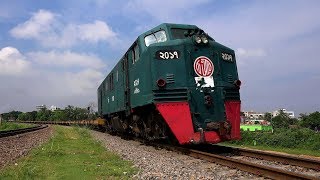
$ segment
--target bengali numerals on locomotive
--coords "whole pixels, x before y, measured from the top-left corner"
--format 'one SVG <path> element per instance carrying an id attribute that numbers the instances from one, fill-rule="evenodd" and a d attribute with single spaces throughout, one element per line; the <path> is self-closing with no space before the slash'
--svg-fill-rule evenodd
<path id="1" fill-rule="evenodd" d="M 175 50 L 160 50 L 156 52 L 156 58 L 162 60 L 178 59 L 180 58 L 180 52 Z"/>
<path id="2" fill-rule="evenodd" d="M 233 58 L 231 54 L 225 53 L 221 53 L 221 55 L 222 59 L 226 61 L 233 62 Z"/>

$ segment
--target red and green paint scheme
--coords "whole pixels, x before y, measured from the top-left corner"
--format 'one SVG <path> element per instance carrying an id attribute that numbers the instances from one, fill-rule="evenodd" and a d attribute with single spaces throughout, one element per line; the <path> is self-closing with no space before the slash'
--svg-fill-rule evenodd
<path id="1" fill-rule="evenodd" d="M 241 103 L 239 91 L 241 83 L 238 77 L 235 55 L 233 50 L 218 43 L 201 29 L 194 25 L 172 24 L 164 23 L 140 35 L 108 75 L 98 88 L 98 110 L 108 125 L 108 130 L 131 134 L 135 136 L 141 136 L 150 140 L 162 138 L 174 139 L 180 144 L 216 143 L 234 139 L 240 139 L 240 107 Z"/>

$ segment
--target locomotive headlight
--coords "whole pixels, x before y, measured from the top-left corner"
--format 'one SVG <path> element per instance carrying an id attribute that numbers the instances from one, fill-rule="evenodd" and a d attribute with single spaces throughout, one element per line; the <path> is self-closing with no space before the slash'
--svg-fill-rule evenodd
<path id="1" fill-rule="evenodd" d="M 196 35 L 195 38 L 194 38 L 196 43 L 199 44 L 200 44 L 202 40 L 201 40 L 200 36 Z"/>
<path id="2" fill-rule="evenodd" d="M 205 44 L 209 43 L 208 42 L 208 40 L 206 36 L 204 35 L 201 36 L 201 41 Z"/>

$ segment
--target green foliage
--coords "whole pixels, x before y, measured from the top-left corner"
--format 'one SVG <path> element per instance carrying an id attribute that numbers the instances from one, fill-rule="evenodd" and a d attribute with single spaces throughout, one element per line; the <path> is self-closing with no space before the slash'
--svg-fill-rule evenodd
<path id="1" fill-rule="evenodd" d="M 91 138 L 88 130 L 81 128 L 77 128 L 55 127 L 56 131 L 53 138 L 49 142 L 34 150 L 27 156 L 19 160 L 16 165 L 11 166 L 1 170 L 0 173 L 0 179 L 128 179 L 137 172 L 137 169 L 133 167 L 131 162 L 125 161 L 118 156 L 108 151 L 99 143 Z"/>
<path id="2" fill-rule="evenodd" d="M 42 108 L 44 109 L 39 110 L 36 115 L 36 119 L 34 120 L 42 121 L 46 121 L 50 119 L 51 115 L 52 114 L 50 110 L 45 109 L 47 108 Z"/>
<path id="3" fill-rule="evenodd" d="M 289 128 L 290 125 L 296 125 L 298 124 L 298 120 L 295 118 L 290 118 L 287 114 L 282 111 L 280 111 L 280 114 L 275 117 L 271 119 L 271 123 L 273 127 L 273 128 L 277 129 L 278 128 Z M 265 116 L 270 116 L 266 114 Z M 269 114 L 271 115 L 270 112 Z"/>
<path id="4" fill-rule="evenodd" d="M 275 129 L 274 133 L 264 132 L 256 132 L 242 131 L 241 134 L 242 138 L 240 141 L 236 141 L 232 142 L 233 144 L 242 145 L 253 145 L 253 142 L 256 142 L 257 145 L 271 147 L 290 148 L 303 149 L 307 149 L 311 150 L 318 151 L 320 150 L 320 134 L 313 131 L 307 128 L 291 129 L 277 128 L 279 129 Z"/>
<path id="5" fill-rule="evenodd" d="M 74 107 L 74 106 L 69 105 L 62 110 L 51 111 L 45 108 L 41 109 L 42 110 L 29 112 L 19 114 L 18 119 L 22 121 L 35 121 L 33 120 L 40 121 L 58 121 L 77 120 L 92 119 L 96 119 L 98 116 L 98 114 L 93 112 L 89 112 L 87 108 Z"/>
<path id="6" fill-rule="evenodd" d="M 279 112 L 281 113 L 277 116 L 273 118 L 272 119 L 271 121 L 273 128 L 288 128 L 290 124 L 289 119 L 291 119 L 287 116 L 288 115 L 282 112 Z"/>
<path id="7" fill-rule="evenodd" d="M 18 111 L 13 111 L 6 113 L 2 113 L 1 115 L 3 120 L 16 120 L 18 117 L 22 112 Z"/>
<path id="8" fill-rule="evenodd" d="M 320 128 L 320 113 L 317 111 L 308 115 L 303 114 L 299 115 L 301 116 L 301 126 L 309 128 L 313 130 L 318 130 L 319 132 Z"/>
<path id="9" fill-rule="evenodd" d="M 0 131 L 5 131 L 10 130 L 19 129 L 31 127 L 34 125 L 27 124 L 8 122 L 2 122 L 0 125 Z"/>
<path id="10" fill-rule="evenodd" d="M 270 122 L 272 118 L 272 114 L 270 112 L 266 112 L 264 115 L 264 120 L 269 121 Z"/>

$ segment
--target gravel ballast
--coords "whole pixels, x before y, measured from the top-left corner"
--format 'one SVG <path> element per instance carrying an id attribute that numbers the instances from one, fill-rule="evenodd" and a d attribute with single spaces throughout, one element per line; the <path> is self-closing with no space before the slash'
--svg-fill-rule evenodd
<path id="1" fill-rule="evenodd" d="M 6 165 L 12 163 L 20 157 L 26 155 L 32 148 L 36 147 L 45 142 L 47 142 L 52 135 L 53 131 L 52 127 L 49 126 L 49 127 L 39 130 L 22 134 L 7 137 L 1 138 L 0 139 L 0 168 L 2 168 Z"/>
<path id="2" fill-rule="evenodd" d="M 151 146 L 147 146 L 135 141 L 121 139 L 120 137 L 114 136 L 108 134 L 95 131 L 91 131 L 92 136 L 99 141 L 109 150 L 119 155 L 124 159 L 132 161 L 140 170 L 133 178 L 140 179 L 265 179 L 242 171 L 217 164 L 198 159 L 185 155 L 163 149 L 157 149 Z"/>

